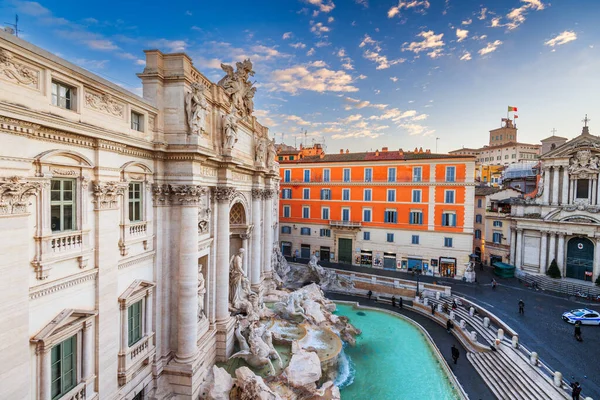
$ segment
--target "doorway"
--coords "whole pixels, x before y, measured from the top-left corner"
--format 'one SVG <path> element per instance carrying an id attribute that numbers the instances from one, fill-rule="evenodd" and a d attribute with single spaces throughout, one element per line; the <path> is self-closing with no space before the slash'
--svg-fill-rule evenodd
<path id="1" fill-rule="evenodd" d="M 330 259 L 330 247 L 326 247 L 322 246 L 320 248 L 320 260 L 323 261 L 329 261 Z"/>
<path id="2" fill-rule="evenodd" d="M 593 272 L 593 267 L 594 245 L 588 238 L 573 238 L 568 242 L 567 249 L 566 272 L 566 277 L 585 280 L 586 276 L 586 272 Z"/>
<path id="3" fill-rule="evenodd" d="M 338 262 L 343 263 L 352 264 L 352 239 L 340 238 L 338 240 Z"/>

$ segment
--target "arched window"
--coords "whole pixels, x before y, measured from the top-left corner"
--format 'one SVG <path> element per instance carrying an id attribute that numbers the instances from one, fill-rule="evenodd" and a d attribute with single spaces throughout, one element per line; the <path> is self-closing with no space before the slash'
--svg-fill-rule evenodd
<path id="1" fill-rule="evenodd" d="M 233 225 L 242 225 L 246 223 L 245 210 L 243 204 L 238 202 L 239 203 L 235 203 L 231 209 L 230 214 L 230 224 Z"/>

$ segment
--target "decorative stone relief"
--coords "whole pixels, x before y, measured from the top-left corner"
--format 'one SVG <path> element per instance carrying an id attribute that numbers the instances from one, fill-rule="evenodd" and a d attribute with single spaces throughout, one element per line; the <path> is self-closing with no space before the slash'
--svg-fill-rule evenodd
<path id="1" fill-rule="evenodd" d="M 252 197 L 255 198 L 261 199 L 262 197 L 262 189 L 252 189 L 251 194 L 252 192 Z"/>
<path id="2" fill-rule="evenodd" d="M 221 68 L 226 72 L 226 76 L 219 81 L 218 85 L 221 86 L 229 97 L 233 105 L 241 114 L 243 117 L 253 114 L 253 98 L 257 88 L 252 86 L 255 84 L 249 81 L 249 76 L 254 76 L 254 72 L 252 69 L 252 63 L 248 58 L 242 62 L 236 62 L 237 70 L 234 72 L 232 65 L 221 64 Z"/>
<path id="3" fill-rule="evenodd" d="M 191 86 L 192 91 L 186 95 L 186 109 L 188 125 L 192 134 L 198 135 L 202 133 L 206 133 L 206 120 L 207 112 L 209 108 L 209 104 L 206 99 L 205 93 L 206 87 L 200 83 L 194 82 Z"/>
<path id="4" fill-rule="evenodd" d="M 201 186 L 195 185 L 169 185 L 171 192 L 171 200 L 174 204 L 187 205 L 196 205 L 200 204 L 201 198 L 203 195 L 207 193 L 207 188 Z"/>
<path id="5" fill-rule="evenodd" d="M 37 191 L 41 190 L 42 184 L 38 182 L 19 181 L 19 177 L 12 177 L 0 182 L 0 215 L 10 215 L 25 214 L 27 211 L 27 207 L 29 204 L 29 197 L 36 194 Z"/>
<path id="6" fill-rule="evenodd" d="M 230 153 L 238 139 L 238 132 L 237 134 L 238 126 L 238 119 L 235 107 L 233 107 L 230 113 L 224 116 L 223 131 L 223 150 L 226 154 Z"/>
<path id="7" fill-rule="evenodd" d="M 0 73 L 9 79 L 9 80 L 17 82 L 18 84 L 38 86 L 38 72 L 17 61 L 11 53 L 4 49 L 0 48 Z"/>
<path id="8" fill-rule="evenodd" d="M 205 279 L 203 273 L 203 265 L 199 263 L 198 268 L 198 321 L 205 317 L 204 306 L 204 302 L 206 290 L 205 285 Z"/>
<path id="9" fill-rule="evenodd" d="M 119 182 L 103 182 L 95 181 L 93 184 L 93 193 L 95 198 L 93 201 L 96 205 L 96 209 L 102 210 L 113 209 L 118 209 L 118 197 L 124 194 L 126 188 L 126 184 Z"/>
<path id="10" fill-rule="evenodd" d="M 202 197 L 201 204 L 199 208 L 198 215 L 198 234 L 208 233 L 210 220 L 211 210 L 209 202 L 210 200 L 208 194 L 208 188 L 205 193 Z"/>
<path id="11" fill-rule="evenodd" d="M 94 109 L 100 111 L 105 112 L 118 117 L 123 117 L 124 113 L 124 105 L 114 100 L 110 95 L 106 93 L 98 94 L 86 91 L 85 98 L 85 103 L 88 108 Z"/>
<path id="12" fill-rule="evenodd" d="M 268 199 L 272 198 L 275 192 L 274 190 L 269 188 L 270 189 L 264 189 L 262 192 L 262 198 L 264 199 Z"/>
<path id="13" fill-rule="evenodd" d="M 598 174 L 599 166 L 600 161 L 598 156 L 593 154 L 590 150 L 579 150 L 570 160 L 569 172 L 572 179 L 591 179 L 593 176 Z"/>
<path id="14" fill-rule="evenodd" d="M 230 202 L 234 197 L 236 192 L 235 188 L 231 187 L 218 187 L 214 189 L 214 192 L 216 200 L 216 201 L 221 202 Z"/>
<path id="15" fill-rule="evenodd" d="M 275 164 L 276 151 L 275 144 L 275 139 L 268 141 L 267 154 L 267 166 L 269 169 L 273 169 Z"/>
<path id="16" fill-rule="evenodd" d="M 168 205 L 169 201 L 170 191 L 169 185 L 165 184 L 155 184 L 152 186 L 153 194 L 153 199 L 154 205 Z"/>

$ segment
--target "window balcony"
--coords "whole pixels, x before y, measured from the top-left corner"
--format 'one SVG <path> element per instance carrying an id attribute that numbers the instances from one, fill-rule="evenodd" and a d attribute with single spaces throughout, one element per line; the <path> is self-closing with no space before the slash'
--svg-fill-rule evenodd
<path id="1" fill-rule="evenodd" d="M 127 348 L 126 352 L 122 353 L 119 353 L 119 370 L 118 375 L 119 385 L 124 385 L 132 379 L 132 378 L 141 367 L 149 364 L 156 351 L 154 343 L 154 334 L 153 332 L 145 336 L 132 346 Z"/>
<path id="2" fill-rule="evenodd" d="M 121 237 L 119 241 L 119 248 L 122 256 L 127 256 L 131 245 L 142 242 L 144 250 L 148 250 L 149 239 L 148 234 L 151 227 L 149 221 L 139 221 L 137 222 L 132 222 L 120 225 L 121 231 Z"/>
<path id="3" fill-rule="evenodd" d="M 361 222 L 351 221 L 333 220 L 329 220 L 331 221 L 329 223 L 332 228 L 344 229 L 348 229 L 352 230 L 359 229 L 363 226 Z"/>
<path id="4" fill-rule="evenodd" d="M 86 389 L 87 385 L 86 382 L 81 382 L 75 387 L 61 398 L 61 400 L 85 400 L 86 398 Z"/>
<path id="5" fill-rule="evenodd" d="M 36 271 L 36 279 L 43 280 L 47 278 L 52 264 L 57 262 L 75 258 L 79 258 L 79 268 L 85 268 L 89 259 L 89 253 L 92 249 L 90 245 L 90 236 L 89 231 L 71 231 L 59 232 L 46 236 L 35 236 L 35 256 L 32 263 Z"/>

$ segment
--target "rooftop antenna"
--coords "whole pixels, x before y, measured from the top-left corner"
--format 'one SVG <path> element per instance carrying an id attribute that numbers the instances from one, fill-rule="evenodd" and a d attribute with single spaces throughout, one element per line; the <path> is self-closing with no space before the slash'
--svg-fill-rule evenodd
<path id="1" fill-rule="evenodd" d="M 284 144 L 284 132 L 281 132 L 281 143 Z"/>
<path id="2" fill-rule="evenodd" d="M 435 141 L 436 147 L 436 155 L 438 152 L 438 140 L 441 138 L 437 137 L 436 138 L 436 143 Z"/>
<path id="3" fill-rule="evenodd" d="M 551 130 L 552 136 L 555 136 L 555 133 L 558 131 L 554 128 Z"/>
<path id="4" fill-rule="evenodd" d="M 307 134 L 307 130 L 305 128 L 304 133 L 304 147 L 306 147 Z"/>
<path id="5" fill-rule="evenodd" d="M 19 35 L 20 30 L 18 28 L 18 23 L 19 19 L 18 14 L 15 14 L 15 24 L 6 22 L 4 23 L 9 26 L 5 28 L 5 31 L 12 34 L 14 34 L 17 38 Z"/>

